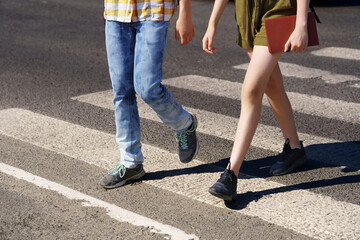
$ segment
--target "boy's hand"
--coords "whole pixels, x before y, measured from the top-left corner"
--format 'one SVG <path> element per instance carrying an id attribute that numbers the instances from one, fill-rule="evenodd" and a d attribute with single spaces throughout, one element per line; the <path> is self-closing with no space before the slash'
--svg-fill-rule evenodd
<path id="1" fill-rule="evenodd" d="M 180 16 L 177 21 L 176 23 L 175 32 L 175 37 L 176 41 L 179 41 L 180 38 L 180 45 L 182 46 L 187 44 L 191 41 L 195 34 L 195 33 L 192 21 L 191 19 L 183 17 Z"/>
<path id="2" fill-rule="evenodd" d="M 217 48 L 213 48 L 213 41 L 215 36 L 216 30 L 216 28 L 215 27 L 211 27 L 209 26 L 204 36 L 202 41 L 203 49 L 206 52 L 210 54 L 214 54 L 218 50 Z"/>

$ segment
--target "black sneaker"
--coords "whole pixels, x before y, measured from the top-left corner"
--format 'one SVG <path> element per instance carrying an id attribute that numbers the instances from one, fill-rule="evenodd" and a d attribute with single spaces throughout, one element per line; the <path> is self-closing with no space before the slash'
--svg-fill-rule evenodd
<path id="1" fill-rule="evenodd" d="M 235 200 L 237 196 L 237 191 L 236 193 L 237 187 L 237 178 L 233 171 L 231 170 L 230 169 L 230 164 L 229 166 L 221 175 L 220 179 L 211 187 L 210 187 L 208 191 L 213 195 L 226 201 L 231 201 Z"/>
<path id="2" fill-rule="evenodd" d="M 122 186 L 128 182 L 138 180 L 144 176 L 145 172 L 142 164 L 138 164 L 135 168 L 126 168 L 124 165 L 120 164 L 115 168 L 110 171 L 108 175 L 107 175 L 102 179 L 100 181 L 100 185 L 103 187 L 108 189 Z"/>
<path id="3" fill-rule="evenodd" d="M 196 116 L 192 114 L 192 118 L 193 122 L 189 128 L 185 131 L 180 133 L 176 133 L 176 141 L 178 142 L 179 146 L 179 157 L 181 162 L 183 163 L 187 163 L 191 161 L 196 155 L 198 151 L 198 140 L 196 135 L 197 121 Z"/>
<path id="4" fill-rule="evenodd" d="M 283 175 L 289 173 L 297 168 L 298 168 L 304 164 L 307 160 L 307 158 L 305 150 L 303 146 L 303 142 L 301 141 L 300 140 L 301 148 L 299 149 L 291 149 L 290 145 L 289 144 L 290 140 L 286 139 L 281 157 L 270 169 L 270 174 L 275 175 Z"/>

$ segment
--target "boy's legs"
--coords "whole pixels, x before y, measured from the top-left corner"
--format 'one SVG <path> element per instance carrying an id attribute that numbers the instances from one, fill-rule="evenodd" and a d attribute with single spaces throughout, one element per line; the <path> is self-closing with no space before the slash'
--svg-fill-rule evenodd
<path id="1" fill-rule="evenodd" d="M 135 34 L 135 30 L 129 23 L 125 23 L 113 21 L 106 21 L 106 45 L 110 75 L 112 83 L 114 98 L 116 130 L 116 140 L 120 148 L 121 158 L 121 163 L 128 168 L 132 168 L 137 164 L 141 164 L 143 161 L 141 150 L 140 136 L 141 138 L 139 118 L 133 81 Z"/>
<path id="2" fill-rule="evenodd" d="M 112 21 L 106 21 L 106 44 L 110 74 L 114 95 L 115 114 L 116 126 L 116 140 L 120 148 L 121 156 L 121 164 L 112 171 L 99 182 L 104 188 L 112 188 L 124 185 L 127 181 L 137 179 L 143 176 L 145 173 L 142 167 L 143 158 L 140 140 L 141 135 L 139 118 L 136 100 L 136 92 L 147 103 L 152 107 L 163 121 L 170 127 L 176 131 L 178 136 L 182 136 L 179 146 L 186 141 L 186 148 L 179 147 L 180 160 L 183 162 L 190 162 L 195 156 L 198 148 L 195 130 L 196 128 L 196 119 L 183 109 L 181 105 L 177 102 L 166 88 L 161 84 L 162 70 L 162 65 L 165 49 L 168 26 L 168 22 L 156 22 L 148 21 L 133 23 L 124 23 Z"/>
<path id="3" fill-rule="evenodd" d="M 161 82 L 162 78 L 162 67 L 166 44 L 169 22 L 161 21 L 144 21 L 136 24 L 136 37 L 135 52 L 134 75 L 134 83 L 136 92 L 157 114 L 164 123 L 175 131 L 179 131 L 188 128 L 192 122 L 190 113 L 186 112 L 167 89 Z"/>
<path id="4" fill-rule="evenodd" d="M 191 161 L 195 156 L 197 151 L 198 145 L 195 132 L 196 126 L 196 119 L 187 112 L 183 108 L 161 82 L 162 78 L 162 67 L 168 31 L 169 22 L 159 21 L 146 21 L 135 23 L 136 29 L 136 36 L 134 70 L 134 84 L 136 93 L 154 110 L 162 121 L 168 126 L 177 132 L 179 144 L 179 156 L 181 161 L 185 163 Z"/>
<path id="5" fill-rule="evenodd" d="M 112 170 L 100 180 L 100 185 L 106 188 L 113 188 L 121 186 L 132 180 L 139 179 L 145 175 L 142 165 L 143 157 L 141 152 L 140 133 L 140 126 L 134 87 L 133 80 L 134 47 L 135 43 L 135 31 L 131 24 L 113 21 L 106 21 L 106 45 L 110 75 L 113 89 L 115 110 L 116 134 L 116 141 L 120 148 L 121 160 L 121 164 Z"/>

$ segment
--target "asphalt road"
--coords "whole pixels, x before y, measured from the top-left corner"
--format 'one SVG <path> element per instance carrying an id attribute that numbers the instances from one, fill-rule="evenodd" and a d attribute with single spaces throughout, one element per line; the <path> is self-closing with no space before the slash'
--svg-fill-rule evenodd
<path id="1" fill-rule="evenodd" d="M 212 1 L 192 1 L 192 12 L 196 35 L 189 45 L 181 47 L 174 37 L 175 16 L 171 22 L 164 66 L 164 83 L 184 107 L 197 113 L 199 120 L 200 151 L 195 161 L 189 165 L 181 165 L 176 158 L 176 145 L 172 131 L 161 123 L 141 104 L 141 120 L 144 148 L 146 176 L 142 182 L 106 192 L 98 185 L 98 181 L 117 161 L 117 151 L 113 137 L 115 129 L 111 100 L 111 85 L 108 73 L 104 40 L 103 3 L 99 1 L 39 0 L 17 1 L 1 0 L 0 8 L 0 239 L 189 239 L 193 238 L 210 239 L 360 239 L 360 174 L 360 30 L 360 7 L 355 4 L 344 6 L 319 4 L 316 10 L 323 23 L 318 25 L 320 45 L 300 54 L 283 54 L 281 59 L 286 88 L 291 94 L 298 131 L 302 134 L 310 160 L 300 171 L 281 177 L 270 177 L 267 171 L 282 148 L 281 135 L 269 106 L 264 105 L 259 127 L 259 134 L 251 147 L 241 170 L 237 201 L 229 205 L 216 200 L 206 192 L 223 170 L 230 155 L 236 122 L 240 112 L 240 99 L 232 90 L 241 86 L 245 73 L 244 66 L 248 61 L 245 52 L 236 45 L 236 30 L 233 1 L 229 3 L 219 24 L 215 45 L 220 51 L 211 57 L 201 50 L 201 42 L 212 7 Z"/>

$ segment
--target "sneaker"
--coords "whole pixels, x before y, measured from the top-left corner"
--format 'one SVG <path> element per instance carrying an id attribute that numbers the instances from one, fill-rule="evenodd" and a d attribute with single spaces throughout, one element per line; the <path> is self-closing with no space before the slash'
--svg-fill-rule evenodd
<path id="1" fill-rule="evenodd" d="M 144 176 L 145 172 L 142 164 L 138 164 L 135 168 L 126 168 L 124 165 L 120 164 L 115 168 L 110 171 L 109 172 L 104 178 L 100 180 L 100 185 L 103 187 L 108 189 L 113 188 L 119 187 L 124 185 L 128 182 L 138 180 Z"/>
<path id="2" fill-rule="evenodd" d="M 213 195 L 226 201 L 231 201 L 235 200 L 237 196 L 237 191 L 236 193 L 237 187 L 237 178 L 233 171 L 231 170 L 230 169 L 230 163 L 229 166 L 221 175 L 220 179 L 211 187 L 210 187 L 208 191 Z"/>
<path id="3" fill-rule="evenodd" d="M 303 142 L 301 141 L 300 140 L 301 148 L 299 149 L 291 149 L 290 144 L 289 145 L 290 140 L 286 139 L 281 157 L 270 169 L 270 174 L 275 175 L 283 175 L 289 173 L 297 168 L 298 168 L 304 164 L 307 160 L 307 158 L 305 150 L 303 146 Z"/>
<path id="4" fill-rule="evenodd" d="M 181 162 L 183 163 L 187 163 L 191 161 L 196 155 L 198 151 L 198 140 L 196 135 L 197 121 L 196 116 L 191 114 L 193 122 L 189 128 L 183 132 L 177 132 L 176 135 L 176 140 L 179 145 L 179 157 Z"/>

